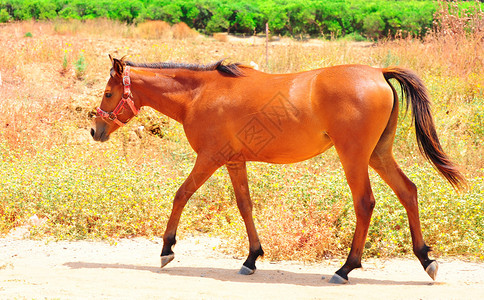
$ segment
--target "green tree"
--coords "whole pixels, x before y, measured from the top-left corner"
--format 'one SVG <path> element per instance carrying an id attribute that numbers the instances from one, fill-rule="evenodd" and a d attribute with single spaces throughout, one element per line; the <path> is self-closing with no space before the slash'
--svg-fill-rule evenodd
<path id="1" fill-rule="evenodd" d="M 380 13 L 376 12 L 371 14 L 366 15 L 363 19 L 363 23 L 362 28 L 365 35 L 366 36 L 371 39 L 376 39 L 380 37 L 385 28 L 385 23 L 382 19 Z"/>
<path id="2" fill-rule="evenodd" d="M 251 5 L 247 3 L 238 3 L 234 6 L 235 14 L 236 14 L 235 19 L 231 25 L 234 27 L 235 31 L 243 33 L 252 33 L 256 28 L 260 18 L 260 13 L 257 7 Z"/>
<path id="3" fill-rule="evenodd" d="M 281 5 L 277 4 L 272 1 L 263 2 L 260 6 L 260 10 L 262 15 L 262 24 L 256 28 L 260 31 L 263 31 L 265 28 L 265 23 L 267 22 L 271 31 L 278 34 L 284 34 L 286 27 L 287 22 L 288 24 L 289 18 L 287 12 L 284 8 L 282 4 Z M 274 5 L 278 7 L 278 9 L 274 9 Z"/>
<path id="4" fill-rule="evenodd" d="M 232 16 L 233 15 L 233 11 L 225 4 L 222 5 L 214 9 L 213 14 L 208 23 L 207 24 L 206 29 L 207 33 L 211 33 L 225 31 L 229 30 L 230 26 L 230 24 L 229 20 Z"/>
<path id="5" fill-rule="evenodd" d="M 7 10 L 7 9 L 4 8 L 0 10 L 0 23 L 4 23 L 9 21 L 11 18 Z"/>

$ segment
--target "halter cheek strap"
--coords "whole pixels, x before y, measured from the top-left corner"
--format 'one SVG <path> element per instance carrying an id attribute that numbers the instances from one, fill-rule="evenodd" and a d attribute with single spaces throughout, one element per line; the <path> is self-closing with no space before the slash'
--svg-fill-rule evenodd
<path id="1" fill-rule="evenodd" d="M 130 67 L 126 66 L 124 71 L 122 83 L 124 88 L 123 96 L 122 98 L 116 107 L 112 112 L 107 112 L 98 107 L 96 116 L 101 118 L 106 119 L 113 122 L 119 126 L 124 126 L 130 119 L 125 122 L 119 121 L 118 116 L 126 105 L 133 111 L 134 116 L 138 114 L 138 110 L 135 106 L 134 102 L 132 98 L 131 88 L 131 81 L 129 75 Z"/>

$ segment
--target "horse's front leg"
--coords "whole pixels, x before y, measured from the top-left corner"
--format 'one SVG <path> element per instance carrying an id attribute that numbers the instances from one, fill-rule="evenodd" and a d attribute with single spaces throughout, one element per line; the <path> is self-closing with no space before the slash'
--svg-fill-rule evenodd
<path id="1" fill-rule="evenodd" d="M 340 154 L 340 156 L 348 183 L 352 192 L 353 199 L 356 216 L 356 226 L 350 252 L 345 263 L 331 278 L 330 283 L 336 283 L 340 284 L 348 282 L 348 273 L 354 269 L 361 267 L 361 260 L 366 238 L 368 231 L 372 213 L 375 205 L 375 200 L 372 191 L 368 174 L 368 166 L 366 161 L 355 155 L 345 155 L 345 153 Z"/>
<path id="2" fill-rule="evenodd" d="M 175 196 L 171 213 L 163 238 L 163 246 L 161 254 L 161 267 L 163 267 L 174 259 L 174 252 L 172 251 L 172 247 L 176 242 L 176 232 L 181 215 L 184 208 L 189 199 L 198 189 L 219 167 L 214 161 L 203 156 L 198 156 L 194 167 L 188 177 L 178 190 Z"/>
<path id="3" fill-rule="evenodd" d="M 253 205 L 250 196 L 247 177 L 246 164 L 245 162 L 238 162 L 234 163 L 230 162 L 226 164 L 231 179 L 235 194 L 238 208 L 246 226 L 249 242 L 249 254 L 247 259 L 240 270 L 238 274 L 248 275 L 253 274 L 256 269 L 255 263 L 258 257 L 264 255 L 255 226 L 253 219 L 252 212 Z"/>

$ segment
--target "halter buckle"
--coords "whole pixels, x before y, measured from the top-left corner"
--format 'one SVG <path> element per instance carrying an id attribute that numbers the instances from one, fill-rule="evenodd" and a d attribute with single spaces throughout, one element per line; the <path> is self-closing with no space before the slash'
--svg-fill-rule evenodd
<path id="1" fill-rule="evenodd" d="M 108 114 L 108 119 L 112 121 L 115 121 L 113 120 L 117 119 L 117 115 L 115 113 L 111 112 L 109 113 Z"/>
<path id="2" fill-rule="evenodd" d="M 125 75 L 127 76 L 123 76 L 123 85 L 125 86 L 129 86 L 131 85 L 131 81 L 129 75 Z"/>

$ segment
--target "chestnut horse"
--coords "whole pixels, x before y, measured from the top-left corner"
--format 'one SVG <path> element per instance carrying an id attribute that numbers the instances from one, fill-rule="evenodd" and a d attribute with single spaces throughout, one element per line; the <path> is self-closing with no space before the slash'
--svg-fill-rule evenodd
<path id="1" fill-rule="evenodd" d="M 225 164 L 232 182 L 238 207 L 245 224 L 250 245 L 249 254 L 239 273 L 249 275 L 256 270 L 256 259 L 264 254 L 252 217 L 252 207 L 247 178 L 246 161 L 258 161 L 272 163 L 294 163 L 319 155 L 334 146 L 340 158 L 353 199 L 357 222 L 350 252 L 345 264 L 335 273 L 330 282 L 347 283 L 349 271 L 361 267 L 361 258 L 375 201 L 369 179 L 368 166 L 372 167 L 392 189 L 407 212 L 415 255 L 431 278 L 435 279 L 438 267 L 437 262 L 428 258 L 429 247 L 424 242 L 419 218 L 416 186 L 404 174 L 393 157 L 392 150 L 397 124 L 399 106 L 397 94 L 388 79 L 396 79 L 402 88 L 408 107 L 410 103 L 419 148 L 422 153 L 455 188 L 460 188 L 466 181 L 443 151 L 435 130 L 430 110 L 429 95 L 421 80 L 410 70 L 397 67 L 380 68 L 358 65 L 336 66 L 292 74 L 269 74 L 238 64 L 227 64 L 222 61 L 209 65 L 200 65 L 165 63 L 137 63 L 111 58 L 112 70 L 91 133 L 95 141 L 106 141 L 115 130 L 129 121 L 142 106 L 149 106 L 182 124 L 188 140 L 197 155 L 193 170 L 175 194 L 172 209 L 163 238 L 161 261 L 162 268 L 174 258 L 172 247 L 176 242 L 176 230 L 183 210 L 188 200 L 217 169 Z"/>

